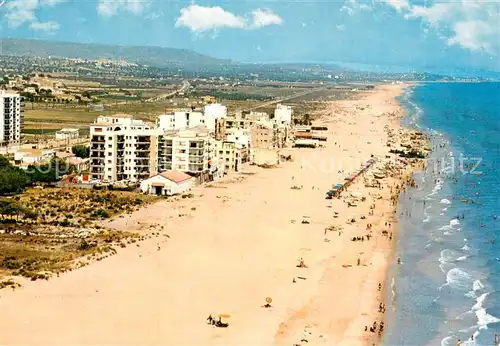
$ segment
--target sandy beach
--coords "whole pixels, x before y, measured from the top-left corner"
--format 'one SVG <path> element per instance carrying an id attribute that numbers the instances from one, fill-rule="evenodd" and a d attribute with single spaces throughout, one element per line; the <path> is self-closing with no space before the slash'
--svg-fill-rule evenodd
<path id="1" fill-rule="evenodd" d="M 107 226 L 118 229 L 155 233 L 154 237 L 119 250 L 118 254 L 48 281 L 29 283 L 14 291 L 0 290 L 0 345 L 292 345 L 296 344 L 353 346 L 377 344 L 384 315 L 379 308 L 384 302 L 387 267 L 392 263 L 397 230 L 394 197 L 416 166 L 389 153 L 388 137 L 391 130 L 396 143 L 407 132 L 399 126 L 403 111 L 396 99 L 408 85 L 395 84 L 377 87 L 374 91 L 364 92 L 359 99 L 330 102 L 314 125 L 328 126 L 326 147 L 315 149 L 285 149 L 284 153 L 293 155 L 293 162 L 286 162 L 273 170 L 247 166 L 248 174 L 234 174 L 223 182 L 195 189 L 193 198 L 158 202 L 131 215 L 111 221 Z M 381 180 L 381 187 L 367 187 L 368 177 L 359 177 L 338 199 L 326 200 L 324 193 L 373 156 L 378 158 L 377 169 L 392 162 L 394 175 Z M 229 328 L 217 328 L 206 323 L 208 314 L 230 314 Z M 346 198 L 352 194 L 358 199 L 349 207 Z M 266 297 L 272 297 L 271 308 L 263 307 Z M 378 323 L 376 332 L 364 331 L 374 323 Z M 297 267 L 301 257 L 307 267 Z M 294 184 L 302 189 L 290 189 Z"/>

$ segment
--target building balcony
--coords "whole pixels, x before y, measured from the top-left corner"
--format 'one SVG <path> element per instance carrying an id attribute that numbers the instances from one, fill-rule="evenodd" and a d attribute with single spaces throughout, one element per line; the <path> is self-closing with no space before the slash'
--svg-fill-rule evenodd
<path id="1" fill-rule="evenodd" d="M 138 167 L 143 167 L 141 168 L 148 167 L 150 166 L 149 162 L 135 162 L 136 169 Z"/>
<path id="2" fill-rule="evenodd" d="M 202 156 L 204 155 L 204 151 L 203 150 L 195 149 L 190 149 L 189 152 L 189 156 Z"/>
<path id="3" fill-rule="evenodd" d="M 189 172 L 198 173 L 203 171 L 203 166 L 201 165 L 189 165 L 188 168 Z"/>
<path id="4" fill-rule="evenodd" d="M 189 159 L 189 164 L 194 164 L 198 165 L 199 164 L 203 165 L 205 161 L 202 159 Z"/>

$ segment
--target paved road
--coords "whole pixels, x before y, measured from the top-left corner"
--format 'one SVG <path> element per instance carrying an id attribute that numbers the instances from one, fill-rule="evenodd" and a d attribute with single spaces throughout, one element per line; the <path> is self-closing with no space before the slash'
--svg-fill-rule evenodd
<path id="1" fill-rule="evenodd" d="M 190 83 L 187 81 L 183 81 L 182 87 L 179 89 L 169 93 L 156 96 L 152 98 L 146 100 L 143 102 L 155 102 L 169 98 L 181 92 L 183 92 L 187 90 L 190 86 Z"/>
<path id="2" fill-rule="evenodd" d="M 275 104 L 281 103 L 285 101 L 287 101 L 300 97 L 316 92 L 327 89 L 329 87 L 325 86 L 320 88 L 316 88 L 303 92 L 299 93 L 283 98 L 267 102 L 265 102 L 256 106 L 250 108 L 237 110 L 233 112 L 232 112 L 228 115 L 233 115 L 237 113 L 238 112 L 247 112 L 255 110 L 260 108 L 269 106 Z"/>

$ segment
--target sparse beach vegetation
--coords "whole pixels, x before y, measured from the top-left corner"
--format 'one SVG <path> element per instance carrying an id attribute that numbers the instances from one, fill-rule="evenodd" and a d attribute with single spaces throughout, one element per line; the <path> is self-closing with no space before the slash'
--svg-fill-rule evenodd
<path id="1" fill-rule="evenodd" d="M 0 276 L 25 276 L 33 280 L 49 278 L 52 274 L 66 271 L 72 268 L 77 260 L 87 256 L 91 260 L 99 260 L 103 257 L 115 253 L 114 246 L 124 247 L 125 242 L 135 242 L 139 234 L 104 229 L 101 225 L 102 220 L 108 219 L 119 214 L 130 213 L 147 204 L 153 202 L 156 198 L 129 192 L 81 190 L 75 189 L 45 188 L 41 189 L 28 189 L 25 193 L 12 197 L 0 198 Z M 12 286 L 4 283 L 0 287 Z"/>

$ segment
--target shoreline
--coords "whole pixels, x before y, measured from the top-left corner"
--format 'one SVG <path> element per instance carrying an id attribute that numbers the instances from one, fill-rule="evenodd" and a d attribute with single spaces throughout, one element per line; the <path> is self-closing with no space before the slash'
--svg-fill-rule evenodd
<path id="1" fill-rule="evenodd" d="M 154 344 L 198 344 L 225 345 L 246 343 L 267 345 L 300 344 L 301 338 L 307 337 L 308 344 L 371 345 L 381 340 L 377 333 L 363 332 L 373 319 L 380 321 L 386 317 L 377 311 L 379 303 L 384 303 L 390 264 L 394 257 L 398 237 L 396 204 L 391 205 L 392 197 L 399 194 L 391 185 L 404 186 L 417 167 L 402 163 L 393 155 L 388 155 L 388 129 L 394 129 L 393 136 L 398 143 L 411 132 L 401 125 L 404 109 L 396 99 L 409 85 L 381 85 L 371 92 L 362 92 L 360 99 L 329 102 L 316 124 L 329 126 L 327 147 L 315 150 L 289 149 L 282 150 L 293 155 L 295 162 L 285 163 L 276 169 L 249 168 L 258 174 L 245 176 L 232 186 L 222 181 L 194 191 L 195 199 L 158 202 L 129 216 L 113 220 L 108 226 L 121 230 L 152 229 L 157 237 L 119 251 L 118 255 L 45 282 L 36 282 L 13 292 L 1 292 L 0 303 L 5 314 L 0 319 L 6 330 L 0 337 L 0 344 Z M 394 176 L 382 179 L 383 189 L 367 188 L 361 176 L 339 199 L 324 200 L 324 193 L 372 156 L 380 158 L 377 166 L 394 163 Z M 230 327 L 224 330 L 208 326 L 204 319 L 212 313 L 231 313 Z M 347 204 L 349 193 L 362 194 L 366 200 Z M 371 233 L 372 240 L 351 242 L 351 237 L 364 237 Z M 260 307 L 268 296 L 274 300 L 270 309 Z M 303 258 L 308 268 L 296 268 L 298 258 Z M 392 239 L 381 233 L 382 229 L 393 232 Z M 289 189 L 294 185 L 304 185 L 300 190 Z M 367 222 L 374 225 L 370 230 L 364 229 Z M 377 290 L 378 282 L 384 283 L 382 290 Z M 348 161 L 347 168 L 338 158 Z M 338 231 L 325 230 L 333 225 Z"/>

